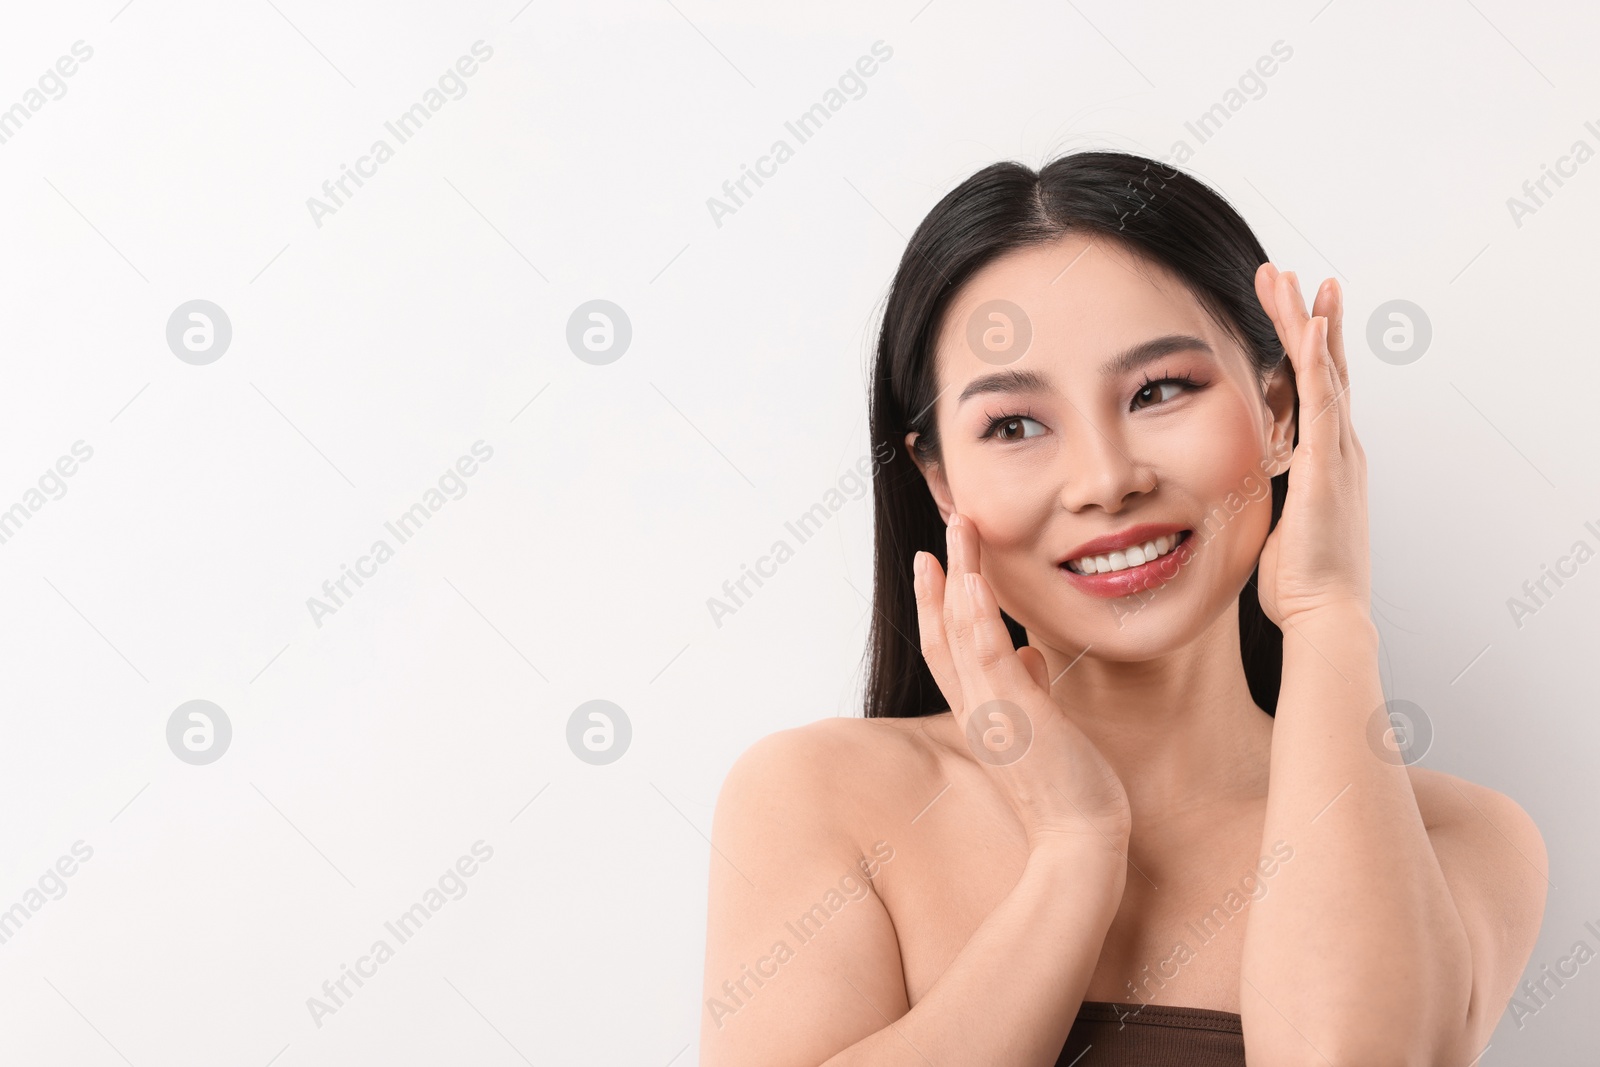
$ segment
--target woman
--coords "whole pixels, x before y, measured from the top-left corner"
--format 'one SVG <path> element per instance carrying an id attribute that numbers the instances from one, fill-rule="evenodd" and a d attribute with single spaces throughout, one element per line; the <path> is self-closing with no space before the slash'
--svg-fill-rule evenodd
<path id="1" fill-rule="evenodd" d="M 833 718 L 766 737 L 730 770 L 715 813 L 701 1049 L 703 1065 L 1244 1065 L 1266 1067 L 1472 1064 L 1485 1047 L 1533 948 L 1544 906 L 1546 858 L 1539 831 L 1513 800 L 1458 778 L 1406 764 L 1389 729 L 1371 620 L 1364 453 L 1352 429 L 1340 286 L 1327 279 L 1308 313 L 1293 273 L 1279 273 L 1233 208 L 1198 180 L 1136 155 L 1086 151 L 1034 170 L 1009 162 L 985 168 L 944 197 L 910 239 L 886 306 L 873 375 L 871 441 L 904 446 L 875 475 L 877 566 L 866 719 Z"/>

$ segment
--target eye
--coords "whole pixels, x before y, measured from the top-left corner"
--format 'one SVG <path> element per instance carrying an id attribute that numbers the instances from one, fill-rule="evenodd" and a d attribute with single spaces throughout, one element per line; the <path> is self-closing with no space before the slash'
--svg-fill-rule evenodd
<path id="1" fill-rule="evenodd" d="M 1019 431 L 1028 423 L 1042 431 L 1045 427 L 1036 420 L 1027 415 L 1000 415 L 993 418 L 982 436 L 984 439 L 995 437 L 1000 440 L 1009 441 L 1021 440 L 1038 435 Z"/>
<path id="2" fill-rule="evenodd" d="M 1167 402 L 1185 390 L 1190 390 L 1198 387 L 1198 383 L 1184 375 L 1176 375 L 1153 379 L 1147 378 L 1135 394 L 1129 410 L 1139 410 L 1141 401 L 1153 401 L 1158 404 Z M 1143 406 L 1154 406 L 1147 404 Z"/>

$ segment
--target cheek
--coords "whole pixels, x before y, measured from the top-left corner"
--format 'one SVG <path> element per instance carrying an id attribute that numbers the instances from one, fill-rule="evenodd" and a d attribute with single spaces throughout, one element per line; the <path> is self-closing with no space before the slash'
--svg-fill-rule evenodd
<path id="1" fill-rule="evenodd" d="M 1263 416 L 1246 397 L 1233 390 L 1214 386 L 1207 404 L 1170 433 L 1161 435 L 1162 462 L 1170 470 L 1183 470 L 1185 483 L 1201 489 L 1207 501 L 1219 501 L 1233 494 L 1242 499 L 1261 496 L 1268 484 L 1263 465 L 1267 427 Z"/>
<path id="2" fill-rule="evenodd" d="M 1246 499 L 1263 497 L 1270 484 L 1262 466 L 1263 450 L 1249 425 L 1239 425 L 1210 435 L 1191 452 L 1193 469 L 1202 472 L 1209 499 L 1223 499 L 1231 494 Z"/>
<path id="3" fill-rule="evenodd" d="M 1271 486 L 1263 443 L 1264 428 L 1252 416 L 1252 412 L 1239 397 L 1225 415 L 1192 437 L 1184 461 L 1187 470 L 1191 471 L 1209 514 L 1209 534 L 1223 550 L 1227 570 L 1249 575 L 1265 539 L 1271 522 Z"/>
<path id="4" fill-rule="evenodd" d="M 1052 488 L 1046 480 L 1014 465 L 1003 471 L 984 468 L 983 464 L 971 464 L 959 481 L 953 480 L 952 489 L 962 513 L 971 517 L 980 531 L 985 546 L 998 551 L 1028 548 L 1037 540 L 1043 531 L 1055 500 Z"/>
<path id="5" fill-rule="evenodd" d="M 1267 426 L 1264 415 L 1250 399 L 1234 390 L 1228 390 L 1216 396 L 1207 413 L 1209 418 L 1195 420 L 1189 442 L 1197 455 L 1204 455 L 1209 466 L 1222 481 L 1232 480 L 1232 487 L 1248 492 L 1245 480 L 1248 475 L 1259 472 L 1257 464 L 1262 457 Z"/>

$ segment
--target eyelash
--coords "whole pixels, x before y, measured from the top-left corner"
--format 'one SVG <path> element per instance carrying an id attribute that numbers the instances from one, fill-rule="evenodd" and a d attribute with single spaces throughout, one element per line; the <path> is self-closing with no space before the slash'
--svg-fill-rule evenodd
<path id="1" fill-rule="evenodd" d="M 1150 386 L 1169 383 L 1178 384 L 1190 390 L 1199 389 L 1201 384 L 1184 373 L 1152 376 L 1147 373 L 1135 391 L 1135 398 Z M 993 436 L 996 430 L 1007 423 L 1019 419 L 1033 419 L 1030 409 L 1025 411 L 999 414 L 991 417 L 981 439 L 987 439 Z"/>
<path id="2" fill-rule="evenodd" d="M 1146 374 L 1140 385 L 1135 392 L 1135 397 L 1151 385 L 1169 383 L 1179 384 L 1190 390 L 1199 389 L 1200 383 L 1182 373 L 1155 377 Z"/>

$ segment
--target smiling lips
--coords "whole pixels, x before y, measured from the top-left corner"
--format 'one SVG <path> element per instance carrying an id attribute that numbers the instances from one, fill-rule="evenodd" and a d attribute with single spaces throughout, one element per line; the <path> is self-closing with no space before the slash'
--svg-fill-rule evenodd
<path id="1" fill-rule="evenodd" d="M 1131 545 L 1124 549 L 1101 554 L 1087 554 L 1068 561 L 1065 565 L 1078 574 L 1110 573 L 1138 566 L 1166 555 L 1182 540 L 1182 532 L 1175 534 L 1167 534 L 1145 542 L 1141 545 Z"/>
<path id="2" fill-rule="evenodd" d="M 1193 552 L 1192 530 L 1172 524 L 1142 524 L 1121 532 L 1087 542 L 1073 550 L 1070 556 L 1058 562 L 1062 573 L 1083 592 L 1097 597 L 1108 598 L 1128 595 L 1158 586 L 1174 577 Z"/>

